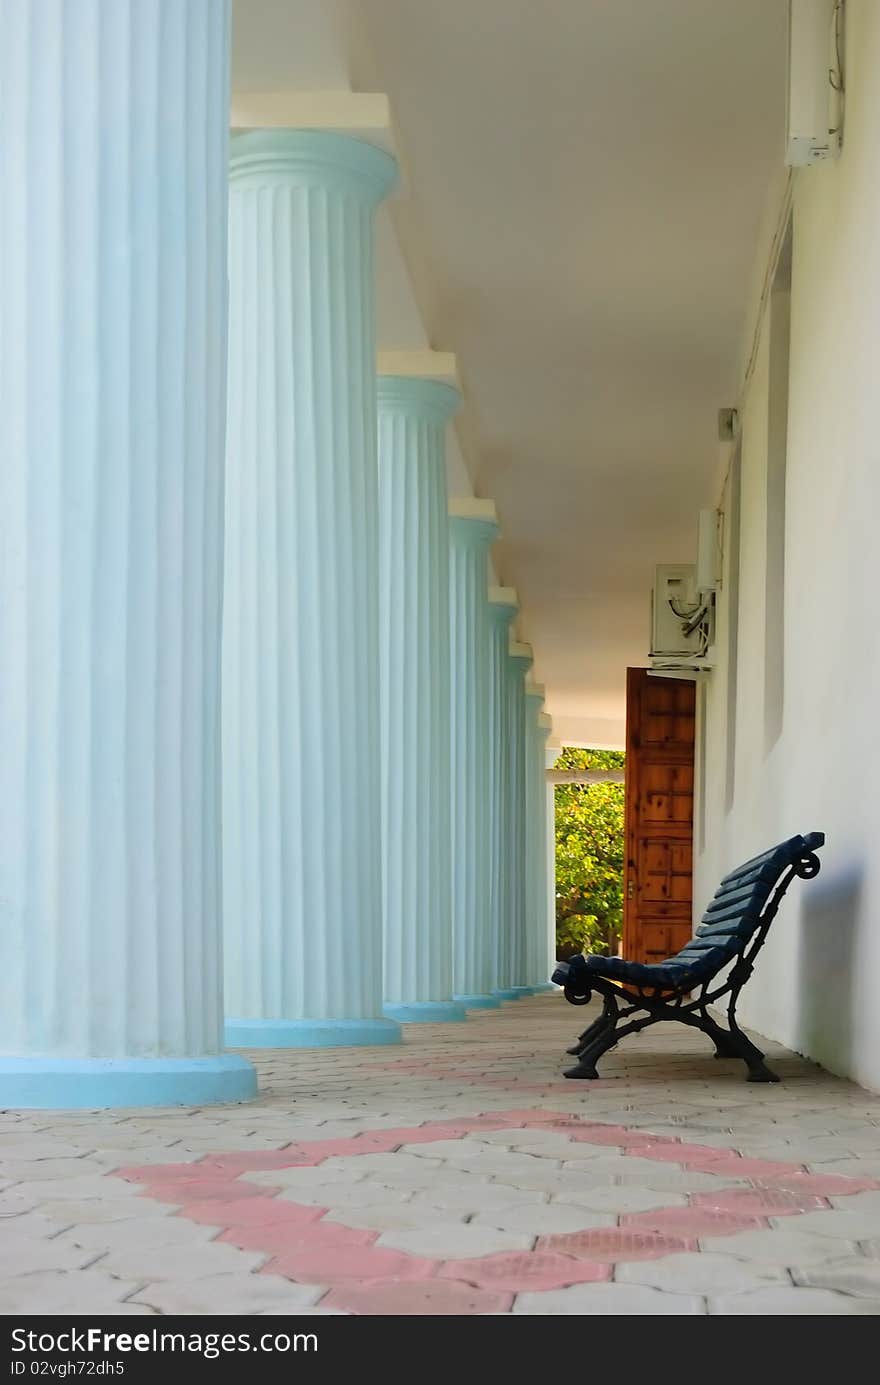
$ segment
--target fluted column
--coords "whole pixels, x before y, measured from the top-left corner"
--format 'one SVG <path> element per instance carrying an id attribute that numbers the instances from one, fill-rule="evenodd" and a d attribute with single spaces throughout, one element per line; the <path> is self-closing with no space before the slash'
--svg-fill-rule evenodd
<path id="1" fill-rule="evenodd" d="M 510 711 L 508 650 L 510 642 L 510 627 L 518 612 L 517 592 L 511 587 L 491 587 L 488 592 L 489 638 L 488 676 L 489 684 L 489 803 L 490 907 L 492 942 L 492 991 L 502 1000 L 518 999 L 521 993 L 513 988 L 513 948 L 511 937 L 512 880 L 510 870 L 510 820 L 509 791 L 510 759 L 508 751 Z"/>
<path id="2" fill-rule="evenodd" d="M 452 385 L 429 378 L 380 375 L 378 385 L 380 528 L 380 665 L 382 773 L 382 830 L 385 1014 L 398 1021 L 428 1022 L 466 1019 L 465 1006 L 453 1000 L 450 784 L 450 668 L 449 535 L 444 430 L 461 397 Z"/>
<path id="3" fill-rule="evenodd" d="M 529 995 L 533 989 L 527 982 L 529 968 L 528 945 L 527 853 L 528 849 L 527 816 L 527 769 L 525 676 L 532 664 L 532 651 L 528 644 L 511 641 L 508 653 L 508 721 L 506 751 L 507 761 L 507 871 L 510 884 L 509 919 L 509 971 L 504 983 L 519 996 Z"/>
<path id="4" fill-rule="evenodd" d="M 343 134 L 276 129 L 234 136 L 231 161 L 229 375 L 223 671 L 223 784 L 227 1039 L 241 1046 L 298 1047 L 397 1042 L 400 1026 L 382 1016 L 378 604 L 378 499 L 373 254 L 373 210 L 393 182 L 394 161 L 378 148 Z"/>
<path id="5" fill-rule="evenodd" d="M 520 994 L 511 988 L 510 925 L 511 883 L 509 865 L 509 757 L 507 753 L 510 719 L 509 674 L 507 655 L 510 645 L 510 627 L 518 612 L 517 594 L 513 587 L 489 587 L 488 600 L 489 622 L 488 670 L 489 690 L 489 912 L 492 936 L 492 992 L 502 1000 L 519 1000 Z"/>
<path id="6" fill-rule="evenodd" d="M 526 835 L 525 876 L 526 919 L 526 982 L 535 991 L 554 989 L 548 978 L 552 970 L 548 943 L 547 874 L 547 801 L 545 767 L 545 746 L 549 728 L 542 724 L 544 686 L 527 681 L 525 685 L 525 733 L 526 779 L 525 815 Z"/>
<path id="7" fill-rule="evenodd" d="M 546 779 L 546 770 L 552 770 L 558 757 L 558 748 L 553 739 L 553 719 L 543 711 L 538 718 L 538 728 L 542 736 L 543 762 L 545 769 L 545 839 L 545 902 L 542 909 L 545 914 L 546 953 L 550 976 L 556 968 L 556 786 Z M 557 986 L 550 982 L 550 989 L 557 990 Z"/>
<path id="8" fill-rule="evenodd" d="M 556 856 L 555 785 L 548 781 L 545 786 L 545 880 L 546 888 L 544 909 L 545 913 L 546 947 L 551 976 L 555 968 L 556 954 Z M 546 713 L 540 713 L 539 718 L 539 728 L 544 739 L 544 770 L 553 769 L 560 750 L 552 741 L 552 718 Z M 551 988 L 557 990 L 551 981 Z"/>
<path id="9" fill-rule="evenodd" d="M 253 1069 L 239 1057 L 222 1054 L 219 770 L 219 664 L 225 363 L 229 6 L 222 0 L 91 0 L 0 0 L 0 1056 L 0 1107 L 93 1107 L 199 1103 L 247 1098 L 256 1091 Z"/>
<path id="10" fill-rule="evenodd" d="M 453 973 L 454 997 L 468 1008 L 493 1008 L 500 1002 L 492 995 L 493 981 L 489 862 L 489 752 L 488 621 L 486 598 L 489 547 L 498 532 L 493 503 L 485 500 L 461 499 L 450 503 L 451 738 L 452 876 L 453 898 Z"/>

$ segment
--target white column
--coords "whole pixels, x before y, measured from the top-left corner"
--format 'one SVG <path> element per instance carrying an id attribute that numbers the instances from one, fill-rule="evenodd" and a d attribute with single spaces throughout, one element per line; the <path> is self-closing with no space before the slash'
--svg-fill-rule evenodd
<path id="1" fill-rule="evenodd" d="M 453 1000 L 451 858 L 449 533 L 445 445 L 446 424 L 461 400 L 457 389 L 441 379 L 381 374 L 378 383 L 380 528 L 380 642 L 382 743 L 382 824 L 385 1015 L 401 1022 L 430 1022 L 466 1019 L 465 1006 Z"/>
<path id="2" fill-rule="evenodd" d="M 509 765 L 508 744 L 510 714 L 508 650 L 510 642 L 510 627 L 518 612 L 517 593 L 512 587 L 490 587 L 488 593 L 489 631 L 488 677 L 489 681 L 489 803 L 490 905 L 492 944 L 492 989 L 500 1001 L 518 999 L 521 992 L 514 990 L 510 933 L 511 919 L 512 884 L 509 866 Z"/>
<path id="3" fill-rule="evenodd" d="M 498 533 L 494 504 L 486 500 L 462 499 L 450 503 L 450 618 L 451 640 L 451 769 L 454 997 L 468 1008 L 492 1008 L 500 1002 L 492 995 L 493 978 L 489 886 L 489 725 L 487 576 L 489 547 Z"/>
<path id="4" fill-rule="evenodd" d="M 556 835 L 555 812 L 555 785 L 548 781 L 545 790 L 545 833 L 546 889 L 545 904 L 546 953 L 548 960 L 548 975 L 552 975 L 556 960 Z M 552 718 L 543 712 L 539 717 L 539 728 L 544 738 L 544 770 L 553 768 L 559 754 L 559 746 L 552 743 Z"/>
<path id="5" fill-rule="evenodd" d="M 227 1041 L 239 1046 L 300 1047 L 398 1042 L 400 1026 L 382 1016 L 378 591 L 378 498 L 373 253 L 373 212 L 394 178 L 394 159 L 369 143 L 333 132 L 276 129 L 234 136 L 231 159 L 229 377 L 223 666 L 223 783 Z"/>
<path id="6" fill-rule="evenodd" d="M 0 1054 L 0 1107 L 97 1107 L 196 1103 L 247 1098 L 257 1090 L 251 1065 L 221 1051 L 219 705 L 225 349 L 229 5 L 222 0 L 91 0 L 0 0 Z"/>
<path id="7" fill-rule="evenodd" d="M 505 980 L 507 988 L 518 997 L 532 994 L 532 988 L 527 982 L 529 967 L 528 944 L 527 856 L 528 850 L 527 815 L 527 770 L 525 676 L 533 663 L 531 645 L 511 640 L 508 653 L 508 699 L 509 715 L 506 746 L 507 766 L 507 872 L 510 885 L 509 916 L 507 946 L 509 971 Z"/>
<path id="8" fill-rule="evenodd" d="M 525 686 L 526 822 L 526 981 L 536 991 L 553 989 L 549 976 L 553 969 L 549 961 L 547 929 L 547 803 L 545 769 L 545 746 L 547 730 L 541 723 L 545 687 L 527 680 Z"/>

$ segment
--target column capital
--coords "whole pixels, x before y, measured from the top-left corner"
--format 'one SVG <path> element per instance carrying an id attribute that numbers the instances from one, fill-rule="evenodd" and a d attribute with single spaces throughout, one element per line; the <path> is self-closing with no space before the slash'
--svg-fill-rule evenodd
<path id="1" fill-rule="evenodd" d="M 380 407 L 393 408 L 405 414 L 429 420 L 444 426 L 460 405 L 461 395 L 455 386 L 438 379 L 422 376 L 391 374 L 379 374 L 377 382 L 377 398 Z"/>
<path id="2" fill-rule="evenodd" d="M 531 645 L 519 641 L 511 640 L 509 647 L 508 654 L 510 661 L 519 667 L 524 674 L 533 663 L 533 653 Z"/>
<path id="3" fill-rule="evenodd" d="M 326 130 L 273 128 L 234 134 L 230 143 L 230 180 L 233 184 L 248 182 L 262 184 L 333 187 L 340 191 L 353 192 L 367 205 L 376 205 L 389 193 L 396 178 L 396 163 L 391 155 L 362 139 Z"/>
<path id="4" fill-rule="evenodd" d="M 435 351 L 428 349 L 379 350 L 377 354 L 377 376 L 413 377 L 440 382 L 450 386 L 461 392 L 455 353 Z"/>
<path id="5" fill-rule="evenodd" d="M 487 546 L 497 538 L 499 531 L 496 509 L 493 501 L 471 497 L 460 497 L 449 500 L 450 531 L 459 536 L 468 536 L 472 541 L 484 542 Z"/>
<path id="6" fill-rule="evenodd" d="M 233 93 L 230 105 L 230 125 L 233 133 L 275 129 L 330 132 L 370 144 L 393 156 L 397 154 L 394 128 L 388 95 L 381 93 L 356 93 L 344 90 L 305 91 L 299 90 L 275 90 L 266 92 Z"/>
<path id="7" fill-rule="evenodd" d="M 527 678 L 525 685 L 525 692 L 526 696 L 541 702 L 544 701 L 546 689 L 544 684 L 539 683 Z"/>
<path id="8" fill-rule="evenodd" d="M 499 586 L 490 586 L 488 590 L 488 602 L 490 617 L 493 621 L 499 624 L 505 624 L 511 622 L 515 619 L 519 609 L 517 593 L 515 588 Z"/>

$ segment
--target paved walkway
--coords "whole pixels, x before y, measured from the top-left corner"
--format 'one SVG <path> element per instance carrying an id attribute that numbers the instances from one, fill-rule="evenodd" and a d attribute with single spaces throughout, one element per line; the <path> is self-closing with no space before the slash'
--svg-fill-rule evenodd
<path id="1" fill-rule="evenodd" d="M 701 1036 L 665 1025 L 605 1056 L 600 1083 L 562 1081 L 563 1049 L 591 1015 L 548 994 L 472 1018 L 466 1025 L 410 1026 L 403 1047 L 255 1055 L 261 1071 L 261 1097 L 253 1105 L 224 1108 L 58 1114 L 8 1112 L 0 1116 L 0 1312 L 155 1314 L 193 1313 L 524 1314 L 880 1314 L 880 1099 L 770 1045 L 767 1058 L 784 1079 L 780 1086 L 746 1084 L 741 1063 L 715 1060 Z"/>

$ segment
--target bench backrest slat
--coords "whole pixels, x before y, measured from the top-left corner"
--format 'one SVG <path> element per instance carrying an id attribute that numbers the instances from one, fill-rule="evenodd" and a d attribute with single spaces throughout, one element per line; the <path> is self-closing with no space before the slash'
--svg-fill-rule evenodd
<path id="1" fill-rule="evenodd" d="M 824 842 L 824 834 L 812 833 L 805 837 L 797 836 L 753 858 L 725 876 L 705 912 L 695 935 L 667 964 L 682 964 L 693 982 L 709 979 L 744 948 L 763 921 L 765 907 L 783 874 Z"/>

